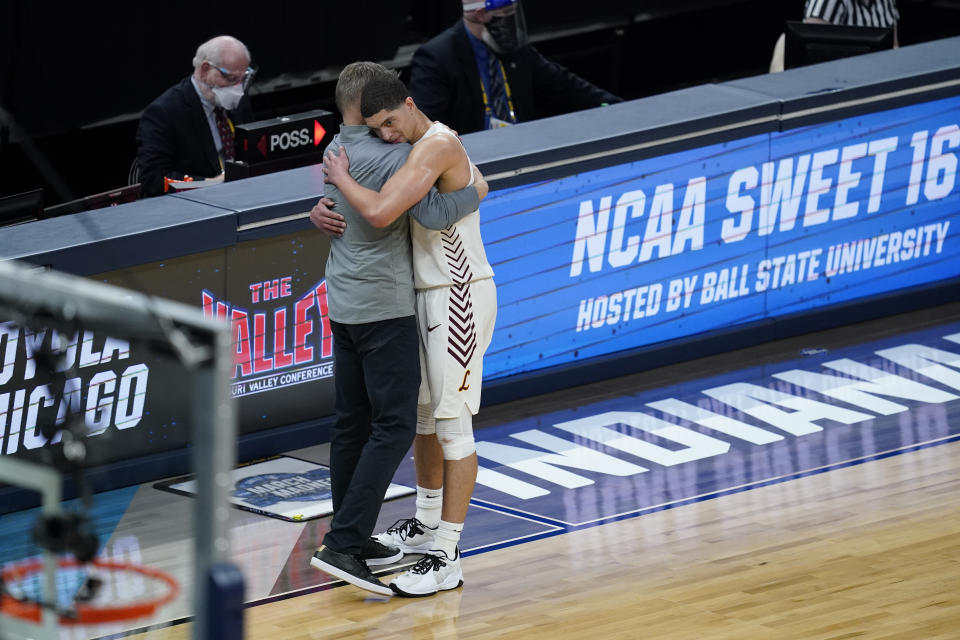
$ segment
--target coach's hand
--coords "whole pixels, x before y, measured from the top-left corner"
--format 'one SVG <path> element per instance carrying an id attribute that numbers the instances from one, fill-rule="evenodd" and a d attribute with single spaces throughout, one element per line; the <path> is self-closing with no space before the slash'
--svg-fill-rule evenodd
<path id="1" fill-rule="evenodd" d="M 474 181 L 473 185 L 476 189 L 480 200 L 484 199 L 488 193 L 489 189 L 488 185 L 482 174 L 476 165 L 471 164 L 474 177 Z"/>
<path id="2" fill-rule="evenodd" d="M 334 201 L 325 197 L 320 199 L 316 205 L 311 210 L 310 217 L 311 222 L 320 230 L 329 236 L 334 237 L 341 237 L 346 228 L 346 224 L 343 216 L 331 210 L 335 205 Z"/>

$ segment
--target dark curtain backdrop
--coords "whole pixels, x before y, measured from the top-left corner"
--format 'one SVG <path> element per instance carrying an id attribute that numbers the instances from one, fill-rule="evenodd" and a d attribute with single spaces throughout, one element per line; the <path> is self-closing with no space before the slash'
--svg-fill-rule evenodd
<path id="1" fill-rule="evenodd" d="M 327 68 L 360 59 L 391 60 L 399 46 L 411 0 L 368 3 L 293 0 L 281 3 L 241 0 L 227 4 L 185 3 L 111 3 L 109 11 L 98 8 L 98 3 L 66 4 L 16 1 L 5 4 L 0 17 L 0 99 L 28 135 L 40 136 L 74 129 L 120 115 L 138 112 L 168 87 L 192 72 L 191 60 L 199 43 L 218 34 L 232 34 L 246 43 L 263 77 Z M 376 9 L 362 9 L 365 3 Z"/>

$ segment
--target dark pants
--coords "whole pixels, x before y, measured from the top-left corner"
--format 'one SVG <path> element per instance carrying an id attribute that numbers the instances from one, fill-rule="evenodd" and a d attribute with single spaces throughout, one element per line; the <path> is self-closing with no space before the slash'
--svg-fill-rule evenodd
<path id="1" fill-rule="evenodd" d="M 331 322 L 334 339 L 334 358 L 337 420 L 331 435 L 330 466 L 334 517 L 322 542 L 335 552 L 358 554 L 363 542 L 372 534 L 387 489 L 397 468 L 412 445 L 415 434 L 420 371 L 417 328 L 414 315 L 372 323 L 353 325 Z"/>

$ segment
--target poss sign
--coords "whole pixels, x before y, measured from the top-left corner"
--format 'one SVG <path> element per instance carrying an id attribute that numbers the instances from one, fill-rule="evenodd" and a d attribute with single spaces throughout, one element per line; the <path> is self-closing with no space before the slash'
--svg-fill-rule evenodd
<path id="1" fill-rule="evenodd" d="M 315 110 L 307 112 L 279 117 L 236 126 L 236 159 L 247 164 L 257 164 L 267 161 L 308 154 L 321 154 L 328 143 L 336 132 L 339 119 L 335 114 L 325 110 Z"/>

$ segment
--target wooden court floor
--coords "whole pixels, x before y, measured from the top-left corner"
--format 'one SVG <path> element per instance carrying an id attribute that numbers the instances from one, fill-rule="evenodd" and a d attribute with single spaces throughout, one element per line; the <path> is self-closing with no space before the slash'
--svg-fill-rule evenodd
<path id="1" fill-rule="evenodd" d="M 891 640 L 960 638 L 960 444 L 955 442 L 465 558 L 465 587 L 427 599 L 386 599 L 346 586 L 250 608 L 246 615 L 248 639 L 439 638 L 540 638 L 815 639 L 865 638 Z M 151 640 L 189 638 L 190 625 L 184 624 L 136 636 Z"/>
<path id="2" fill-rule="evenodd" d="M 950 441 L 831 470 L 464 557 L 464 588 L 423 599 L 380 598 L 346 585 L 250 607 L 246 616 L 247 639 L 443 638 L 554 638 L 787 639 L 836 640 L 853 638 L 918 640 L 960 638 L 960 441 Z M 918 313 L 792 339 L 622 379 L 491 408 L 480 415 L 479 426 L 539 412 L 560 402 L 577 403 L 743 366 L 770 364 L 804 346 L 840 347 L 858 341 L 895 336 L 898 332 L 960 319 L 960 305 L 955 304 Z M 189 638 L 190 624 L 181 624 L 134 636 L 150 640 Z M 936 417 L 943 422 L 959 420 L 955 400 Z"/>
<path id="3" fill-rule="evenodd" d="M 231 510 L 232 557 L 244 572 L 247 587 L 246 638 L 253 640 L 424 638 L 617 639 L 841 640 L 849 638 L 918 640 L 960 638 L 960 354 L 960 302 L 793 338 L 485 408 L 476 419 L 478 447 L 488 445 L 482 465 L 508 473 L 549 495 L 521 500 L 478 483 L 464 533 L 464 588 L 421 599 L 385 598 L 333 582 L 307 564 L 328 525 L 328 517 L 295 524 L 240 510 Z M 620 460 L 643 462 L 650 471 L 619 477 L 607 469 L 570 466 L 574 449 L 615 460 L 590 432 L 572 436 L 560 426 L 612 411 L 639 411 L 668 399 L 719 410 L 707 394 L 735 382 L 788 391 L 795 402 L 827 397 L 782 384 L 783 371 L 827 372 L 831 360 L 879 369 L 887 365 L 877 351 L 908 344 L 950 352 L 939 383 L 919 374 L 906 381 L 906 368 L 886 367 L 898 384 L 940 384 L 938 401 L 887 396 L 909 407 L 847 424 L 825 421 L 823 430 L 796 437 L 783 430 L 778 441 L 760 445 L 728 436 L 729 451 L 669 466 L 621 453 Z M 103 552 L 167 571 L 182 581 L 182 595 L 154 618 L 108 628 L 63 628 L 59 640 L 134 638 L 156 640 L 190 638 L 192 547 L 193 500 L 146 485 L 116 490 L 100 511 L 114 518 Z M 557 470 L 592 479 L 589 485 L 570 488 L 495 461 L 495 447 L 547 456 Z M 412 512 L 413 496 L 384 503 L 378 529 Z M 13 533 L 28 534 L 29 514 L 12 514 L 0 532 L 13 551 Z M 664 440 L 626 427 L 615 435 L 635 446 Z M 407 459 L 398 471 L 397 482 L 413 484 L 412 463 Z M 322 446 L 292 454 L 326 464 Z M 875 396 L 859 402 L 881 402 L 876 387 L 857 382 Z M 739 409 L 724 416 L 747 420 Z M 816 357 L 797 356 L 805 351 L 824 351 Z M 774 428 L 757 419 L 770 435 Z"/>

